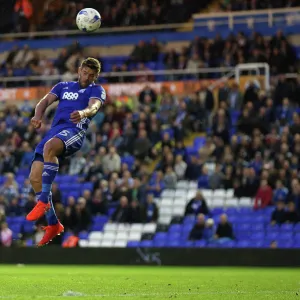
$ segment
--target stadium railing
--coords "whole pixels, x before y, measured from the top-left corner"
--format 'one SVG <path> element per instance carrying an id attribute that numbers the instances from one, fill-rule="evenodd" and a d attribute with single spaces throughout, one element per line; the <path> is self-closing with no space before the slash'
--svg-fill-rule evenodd
<path id="1" fill-rule="evenodd" d="M 292 8 L 282 8 L 276 9 L 256 10 L 247 11 L 231 12 L 221 12 L 206 14 L 194 14 L 193 17 L 194 23 L 194 27 L 207 27 L 212 30 L 220 26 L 226 27 L 231 30 L 238 26 L 245 25 L 249 28 L 256 26 L 263 25 L 267 24 L 269 28 L 278 25 L 291 25 L 300 23 L 300 7 L 294 7 Z"/>
<path id="2" fill-rule="evenodd" d="M 242 28 L 244 24 L 248 28 L 252 28 L 255 26 L 261 26 L 266 25 L 269 27 L 300 24 L 300 7 L 272 9 L 235 12 L 221 12 L 202 14 L 194 14 L 191 22 L 183 23 L 169 24 L 123 27 L 101 28 L 93 33 L 89 33 L 88 35 L 95 35 L 121 33 L 139 33 L 150 31 L 154 31 L 179 30 L 186 29 L 199 31 L 200 28 L 213 30 L 217 27 L 221 27 L 232 30 L 237 26 Z M 31 39 L 37 37 L 50 37 L 87 35 L 88 34 L 75 30 L 47 31 L 37 32 L 0 34 L 0 40 L 24 38 Z"/>

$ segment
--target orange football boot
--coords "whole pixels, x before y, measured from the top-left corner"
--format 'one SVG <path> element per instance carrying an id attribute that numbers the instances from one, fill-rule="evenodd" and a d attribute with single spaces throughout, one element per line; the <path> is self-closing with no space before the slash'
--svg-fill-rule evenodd
<path id="1" fill-rule="evenodd" d="M 50 203 L 47 203 L 47 204 L 39 200 L 35 206 L 31 211 L 26 217 L 27 220 L 30 221 L 35 221 L 42 217 L 50 208 Z"/>
<path id="2" fill-rule="evenodd" d="M 57 224 L 53 225 L 49 225 L 42 228 L 45 232 L 45 233 L 42 239 L 38 244 L 37 246 L 39 247 L 48 244 L 51 240 L 58 235 L 59 235 L 64 231 L 64 227 L 59 221 Z"/>

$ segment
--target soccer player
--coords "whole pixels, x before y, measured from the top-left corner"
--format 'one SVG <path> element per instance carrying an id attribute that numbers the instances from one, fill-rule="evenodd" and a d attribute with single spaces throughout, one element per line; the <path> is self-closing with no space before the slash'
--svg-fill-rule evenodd
<path id="1" fill-rule="evenodd" d="M 46 216 L 48 224 L 44 229 L 45 233 L 42 239 L 37 245 L 40 246 L 47 244 L 57 235 L 63 232 L 64 228 L 57 218 L 53 207 L 51 190 L 52 184 L 59 169 L 59 160 L 76 152 L 81 148 L 90 122 L 104 103 L 106 98 L 106 93 L 103 87 L 94 84 L 101 70 L 101 66 L 98 60 L 91 58 L 87 58 L 82 63 L 78 71 L 78 81 L 66 82 L 61 82 L 54 86 L 50 92 L 45 97 L 40 100 L 35 109 L 35 114 L 30 123 L 36 128 L 40 128 L 43 116 L 48 106 L 57 101 L 59 101 L 51 128 L 36 148 L 30 174 L 30 180 L 37 197 L 37 204 L 26 217 L 27 220 L 34 221 L 40 218 L 47 212 Z"/>

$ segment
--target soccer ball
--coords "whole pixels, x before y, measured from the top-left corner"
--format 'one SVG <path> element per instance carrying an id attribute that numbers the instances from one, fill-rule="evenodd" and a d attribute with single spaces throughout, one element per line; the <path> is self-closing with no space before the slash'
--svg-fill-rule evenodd
<path id="1" fill-rule="evenodd" d="M 78 12 L 76 19 L 76 23 L 79 30 L 86 32 L 92 32 L 100 28 L 101 24 L 101 16 L 98 11 L 92 8 L 85 8 Z"/>

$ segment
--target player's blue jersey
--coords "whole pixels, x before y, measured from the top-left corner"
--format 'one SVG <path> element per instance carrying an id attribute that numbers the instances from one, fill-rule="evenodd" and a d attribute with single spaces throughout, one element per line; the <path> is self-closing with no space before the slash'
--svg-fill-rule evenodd
<path id="1" fill-rule="evenodd" d="M 62 128 L 69 128 L 76 127 L 80 129 L 87 130 L 92 118 L 83 118 L 78 124 L 74 124 L 70 119 L 70 115 L 73 111 L 85 109 L 88 105 L 90 99 L 93 98 L 97 99 L 103 103 L 105 102 L 106 98 L 106 93 L 103 87 L 95 84 L 94 83 L 85 88 L 81 88 L 78 82 L 72 81 L 70 82 L 61 82 L 55 85 L 50 92 L 56 96 L 57 96 L 59 103 L 57 107 L 55 115 L 52 124 L 52 128 L 58 126 Z"/>

